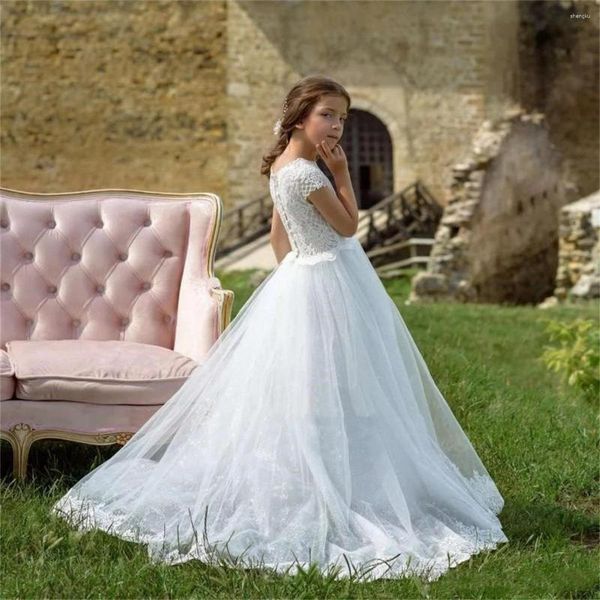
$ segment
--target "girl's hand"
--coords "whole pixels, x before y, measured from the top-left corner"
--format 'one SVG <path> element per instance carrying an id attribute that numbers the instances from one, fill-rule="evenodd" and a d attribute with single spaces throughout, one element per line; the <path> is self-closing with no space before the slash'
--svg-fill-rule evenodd
<path id="1" fill-rule="evenodd" d="M 348 170 L 347 158 L 343 150 L 339 144 L 336 144 L 332 150 L 326 141 L 324 141 L 316 144 L 316 148 L 319 155 L 324 161 L 330 171 L 334 176 L 334 177 Z"/>

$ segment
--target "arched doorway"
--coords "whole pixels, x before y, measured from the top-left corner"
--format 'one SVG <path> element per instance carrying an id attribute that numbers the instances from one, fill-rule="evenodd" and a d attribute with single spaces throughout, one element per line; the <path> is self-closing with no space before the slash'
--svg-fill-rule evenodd
<path id="1" fill-rule="evenodd" d="M 367 209 L 377 202 L 393 193 L 393 154 L 391 137 L 384 123 L 370 112 L 358 109 L 351 109 L 344 130 L 341 145 L 347 157 L 350 173 L 353 183 L 359 209 Z"/>

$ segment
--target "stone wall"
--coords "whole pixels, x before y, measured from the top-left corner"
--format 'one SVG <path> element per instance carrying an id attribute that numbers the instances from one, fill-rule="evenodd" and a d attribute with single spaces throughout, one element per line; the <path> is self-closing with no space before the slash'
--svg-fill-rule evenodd
<path id="1" fill-rule="evenodd" d="M 3 186 L 20 190 L 53 192 L 105 188 L 129 188 L 172 192 L 209 191 L 226 195 L 227 150 L 226 123 L 226 2 L 164 1 L 55 1 L 4 0 L 0 3 L 1 33 L 1 169 Z"/>
<path id="2" fill-rule="evenodd" d="M 446 201 L 452 164 L 468 151 L 472 137 L 484 118 L 497 116 L 514 103 L 518 83 L 517 2 L 335 2 L 314 0 L 309 2 L 235 1 L 229 4 L 228 88 L 232 97 L 230 114 L 232 158 L 229 180 L 233 199 L 247 200 L 267 191 L 267 181 L 259 172 L 261 157 L 273 142 L 272 125 L 279 116 L 285 92 L 300 77 L 310 74 L 324 74 L 339 80 L 351 93 L 354 107 L 370 111 L 385 123 L 393 142 L 394 188 L 396 192 L 420 177 L 443 205 Z"/>
<path id="3" fill-rule="evenodd" d="M 546 103 L 553 139 L 565 154 L 569 171 L 584 190 L 597 179 L 597 87 L 597 3 L 578 0 L 577 4 L 592 14 L 591 20 L 574 24 L 548 0 L 548 15 L 539 21 L 532 1 L 415 2 L 224 0 L 99 0 L 95 1 L 5 0 L 0 4 L 2 64 L 0 162 L 3 187 L 35 191 L 62 191 L 116 187 L 165 191 L 214 191 L 230 206 L 268 192 L 267 179 L 259 174 L 261 158 L 273 141 L 272 126 L 280 114 L 284 94 L 299 77 L 318 72 L 336 78 L 350 90 L 355 107 L 370 111 L 385 123 L 392 139 L 395 191 L 421 178 L 443 205 L 451 195 L 452 165 L 468 155 L 472 138 L 484 119 L 495 119 L 523 99 L 527 104 Z M 542 50 L 534 52 L 532 43 L 548 30 L 566 32 L 552 37 Z"/>
<path id="4" fill-rule="evenodd" d="M 268 192 L 266 178 L 259 175 L 260 157 L 272 142 L 272 124 L 278 118 L 284 92 L 299 78 L 310 73 L 322 73 L 340 80 L 350 90 L 356 107 L 371 111 L 386 123 L 394 144 L 395 190 L 421 178 L 443 203 L 452 165 L 484 117 L 491 116 L 514 97 L 516 82 L 518 13 L 515 2 L 374 2 L 172 1 L 102 0 L 93 2 L 34 0 L 6 0 L 1 4 L 2 102 L 1 166 L 4 187 L 34 191 L 61 191 L 115 187 L 169 191 L 215 191 L 229 205 Z M 497 30 L 503 31 L 503 45 L 494 40 Z"/>
<path id="5" fill-rule="evenodd" d="M 560 215 L 559 242 L 559 261 L 554 296 L 559 300 L 600 298 L 600 190 L 595 193 L 562 208 Z M 597 215 L 594 220 L 593 216 L 595 210 Z"/>
<path id="6" fill-rule="evenodd" d="M 486 121 L 475 137 L 472 153 L 465 162 L 455 166 L 451 197 L 436 234 L 427 271 L 418 274 L 413 278 L 410 302 L 441 300 L 465 302 L 534 303 L 541 301 L 553 290 L 558 258 L 558 211 L 570 198 L 562 176 L 560 154 L 550 141 L 543 115 L 514 111 L 494 122 Z"/>
<path id="7" fill-rule="evenodd" d="M 599 3 L 595 0 L 538 0 L 520 2 L 520 61 L 521 65 L 520 88 L 521 103 L 526 110 L 537 109 L 546 115 L 551 138 L 564 156 L 564 170 L 566 177 L 577 185 L 579 198 L 591 193 L 600 187 L 598 166 L 600 161 L 598 138 L 599 124 L 599 34 Z"/>

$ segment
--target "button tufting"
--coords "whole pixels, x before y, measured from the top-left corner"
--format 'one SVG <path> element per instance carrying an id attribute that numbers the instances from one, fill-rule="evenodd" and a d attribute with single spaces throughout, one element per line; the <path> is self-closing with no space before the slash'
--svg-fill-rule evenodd
<path id="1" fill-rule="evenodd" d="M 142 289 L 146 290 L 150 289 L 151 285 L 149 282 L 143 282 L 142 287 Z"/>
<path id="2" fill-rule="evenodd" d="M 127 254 L 125 253 L 120 253 L 119 256 L 119 260 L 121 261 L 125 261 L 127 258 Z"/>
<path id="3" fill-rule="evenodd" d="M 47 289 L 48 292 L 53 294 L 57 292 L 57 287 L 53 285 L 49 285 Z"/>
<path id="4" fill-rule="evenodd" d="M 71 259 L 75 261 L 76 261 L 80 260 L 81 256 L 79 253 L 75 252 L 73 254 L 72 252 Z"/>
<path id="5" fill-rule="evenodd" d="M 78 327 L 80 324 L 80 320 L 76 319 L 75 318 L 72 322 L 72 324 L 74 327 Z"/>
<path id="6" fill-rule="evenodd" d="M 56 222 L 53 220 L 49 220 L 47 224 L 48 228 L 52 228 L 51 229 L 56 227 Z"/>
<path id="7" fill-rule="evenodd" d="M 169 315 L 165 315 L 164 320 L 164 322 L 169 324 L 170 323 L 172 322 L 172 317 Z"/>
<path id="8" fill-rule="evenodd" d="M 23 255 L 25 259 L 30 260 L 33 258 L 33 253 L 29 251 L 25 252 L 24 255 Z"/>
<path id="9" fill-rule="evenodd" d="M 96 291 L 100 293 L 104 292 L 104 288 L 105 289 L 103 285 L 97 285 L 96 287 Z"/>
<path id="10" fill-rule="evenodd" d="M 105 225 L 104 224 L 102 220 L 98 220 L 97 222 L 96 220 L 96 226 L 97 228 L 101 228 Z"/>
<path id="11" fill-rule="evenodd" d="M 5 282 L 3 283 L 0 286 L 2 290 L 9 290 L 11 285 Z"/>
<path id="12" fill-rule="evenodd" d="M 143 225 L 145 226 L 149 226 L 151 225 L 151 221 L 148 217 L 144 222 Z"/>
<path id="13" fill-rule="evenodd" d="M 173 255 L 172 251 L 168 250 L 165 250 L 163 254 L 164 257 L 171 257 Z"/>
<path id="14" fill-rule="evenodd" d="M 129 324 L 129 320 L 128 318 L 125 318 L 121 319 L 121 325 L 123 326 L 127 326 Z"/>
<path id="15" fill-rule="evenodd" d="M 25 323 L 27 327 L 28 326 L 31 326 L 33 324 L 33 320 L 31 319 L 26 319 Z"/>
<path id="16" fill-rule="evenodd" d="M 0 222 L 0 227 L 2 227 L 4 229 L 8 229 L 9 223 L 8 225 L 8 221 L 3 221 L 5 220 L 1 221 Z"/>

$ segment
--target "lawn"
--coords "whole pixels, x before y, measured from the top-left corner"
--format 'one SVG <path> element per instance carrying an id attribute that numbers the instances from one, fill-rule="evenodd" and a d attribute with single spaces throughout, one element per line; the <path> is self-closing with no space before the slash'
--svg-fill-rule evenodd
<path id="1" fill-rule="evenodd" d="M 598 304 L 542 310 L 528 306 L 432 304 L 405 305 L 409 281 L 401 279 L 383 281 L 413 335 L 439 387 L 507 501 L 500 518 L 510 542 L 491 552 L 478 554 L 430 584 L 415 578 L 369 582 L 328 580 L 312 570 L 294 577 L 208 566 L 195 561 L 170 567 L 149 564 L 144 547 L 99 532 L 80 534 L 49 513 L 50 505 L 81 477 L 118 450 L 118 446 L 97 447 L 58 441 L 43 441 L 32 446 L 28 481 L 20 486 L 11 479 L 11 451 L 8 443 L 1 443 L 2 573 L 1 598 L 229 598 L 233 597 L 276 598 L 599 598 L 598 406 L 584 400 L 576 390 L 562 386 L 558 375 L 550 372 L 538 358 L 549 339 L 544 327 L 547 319 L 567 321 L 580 317 L 598 320 Z M 218 275 L 224 287 L 235 290 L 234 316 L 265 274 L 246 271 Z"/>

